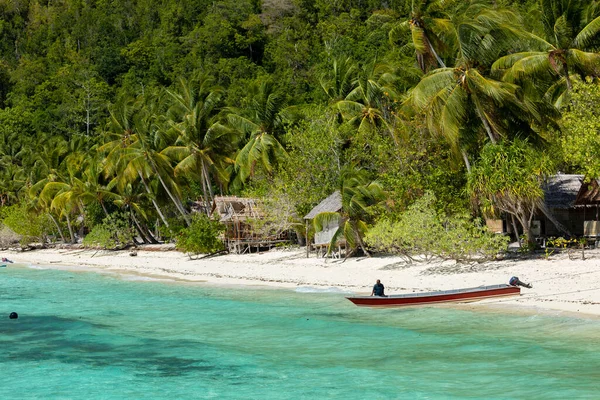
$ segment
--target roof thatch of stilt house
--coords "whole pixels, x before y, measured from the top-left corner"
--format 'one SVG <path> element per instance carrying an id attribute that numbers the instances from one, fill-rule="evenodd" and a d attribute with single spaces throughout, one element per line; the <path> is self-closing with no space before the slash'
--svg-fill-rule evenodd
<path id="1" fill-rule="evenodd" d="M 594 179 L 589 182 L 584 182 L 581 186 L 579 191 L 575 202 L 575 206 L 596 206 L 600 205 L 600 185 L 598 180 Z"/>
<path id="2" fill-rule="evenodd" d="M 319 214 L 325 212 L 339 212 L 342 208 L 342 197 L 340 191 L 336 191 L 328 197 L 322 201 L 309 212 L 304 218 L 306 220 L 311 220 L 315 218 Z"/>
<path id="3" fill-rule="evenodd" d="M 264 215 L 260 208 L 256 199 L 248 198 L 243 198 L 235 196 L 216 196 L 213 202 L 212 210 L 212 214 L 216 214 L 219 216 L 220 222 L 225 223 L 231 221 L 245 221 L 251 219 L 260 219 L 264 217 Z"/>
<path id="4" fill-rule="evenodd" d="M 584 179 L 584 175 L 566 174 L 558 174 L 549 177 L 543 186 L 544 194 L 544 201 L 548 209 L 568 209 L 574 207 L 579 193 L 582 188 L 582 184 Z"/>

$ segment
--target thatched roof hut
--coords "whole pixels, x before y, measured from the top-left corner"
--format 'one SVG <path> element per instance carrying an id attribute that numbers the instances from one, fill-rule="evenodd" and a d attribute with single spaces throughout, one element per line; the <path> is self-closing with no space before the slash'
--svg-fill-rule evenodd
<path id="1" fill-rule="evenodd" d="M 325 212 L 337 212 L 341 211 L 342 207 L 342 197 L 340 191 L 335 191 L 335 192 L 322 201 L 309 212 L 304 218 L 306 220 L 311 220 L 315 218 L 319 214 Z"/>
<path id="2" fill-rule="evenodd" d="M 259 219 L 263 217 L 263 214 L 260 210 L 257 200 L 250 198 L 243 198 L 235 196 L 216 196 L 213 202 L 211 214 L 218 214 L 220 222 L 225 223 L 231 221 L 245 221 L 249 219 Z"/>
<path id="3" fill-rule="evenodd" d="M 574 204 L 576 207 L 581 206 L 593 206 L 597 207 L 600 206 L 600 185 L 598 180 L 594 179 L 589 182 L 585 182 L 581 185 L 579 190 Z"/>
<path id="4" fill-rule="evenodd" d="M 554 209 L 568 209 L 574 207 L 583 182 L 584 176 L 582 175 L 570 174 L 558 174 L 549 177 L 543 187 L 544 191 L 544 200 L 547 208 L 551 210 Z"/>
<path id="5" fill-rule="evenodd" d="M 243 198 L 235 196 L 216 196 L 213 202 L 211 215 L 217 215 L 220 222 L 226 226 L 226 230 L 224 234 L 224 239 L 230 251 L 238 253 L 250 252 L 254 247 L 257 251 L 263 248 L 270 248 L 281 242 L 287 242 L 289 239 L 288 231 L 274 234 L 265 234 L 256 229 L 256 221 L 265 219 L 265 214 L 261 208 L 261 204 L 258 200 L 250 198 Z"/>
<path id="6" fill-rule="evenodd" d="M 340 191 L 336 191 L 322 201 L 309 212 L 304 218 L 306 222 L 306 235 L 308 238 L 308 227 L 309 221 L 314 219 L 318 214 L 326 212 L 338 212 L 342 210 L 342 197 Z M 332 238 L 339 226 L 340 221 L 330 221 L 329 225 L 321 227 L 323 229 L 315 233 L 314 240 L 314 244 L 318 254 L 322 250 L 328 248 Z M 345 243 L 343 240 L 338 243 L 339 246 L 344 245 L 345 249 Z M 310 246 L 307 243 L 307 256 L 308 258 Z M 338 248 L 338 253 L 341 252 L 341 247 Z"/>

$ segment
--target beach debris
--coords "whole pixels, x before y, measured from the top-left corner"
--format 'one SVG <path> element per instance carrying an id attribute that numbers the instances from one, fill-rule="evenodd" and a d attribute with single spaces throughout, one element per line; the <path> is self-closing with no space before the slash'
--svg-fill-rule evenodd
<path id="1" fill-rule="evenodd" d="M 129 255 L 133 257 L 133 256 L 137 256 L 137 251 L 133 250 L 135 251 L 130 252 Z"/>
<path id="2" fill-rule="evenodd" d="M 15 312 L 11 312 L 9 316 L 9 319 L 18 319 L 18 314 Z"/>

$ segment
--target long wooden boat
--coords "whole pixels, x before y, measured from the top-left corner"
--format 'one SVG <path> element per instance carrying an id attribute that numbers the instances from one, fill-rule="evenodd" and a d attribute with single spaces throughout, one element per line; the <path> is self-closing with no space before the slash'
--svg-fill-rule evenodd
<path id="1" fill-rule="evenodd" d="M 392 295 L 384 297 L 378 296 L 361 296 L 345 297 L 357 306 L 376 307 L 395 307 L 425 305 L 450 302 L 470 302 L 490 298 L 519 295 L 520 293 L 520 287 L 502 284 L 497 285 L 481 286 L 472 288 L 456 289 L 452 290 L 396 295 Z"/>

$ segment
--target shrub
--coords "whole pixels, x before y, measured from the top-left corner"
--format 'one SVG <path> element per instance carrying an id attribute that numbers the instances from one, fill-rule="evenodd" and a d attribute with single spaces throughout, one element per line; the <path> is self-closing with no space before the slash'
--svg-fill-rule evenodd
<path id="1" fill-rule="evenodd" d="M 50 221 L 47 215 L 37 213 L 29 211 L 25 203 L 20 203 L 7 207 L 3 207 L 2 212 L 2 223 L 16 234 L 21 236 L 20 243 L 23 246 L 36 241 L 45 242 L 47 234 L 50 230 Z"/>
<path id="2" fill-rule="evenodd" d="M 83 241 L 83 245 L 87 247 L 99 247 L 105 249 L 115 249 L 122 248 L 133 242 L 134 231 L 128 222 L 127 215 L 123 213 L 119 213 L 117 214 L 112 214 L 105 218 L 101 224 L 96 225 L 88 235 L 87 234 Z"/>
<path id="3" fill-rule="evenodd" d="M 16 243 L 19 243 L 21 236 L 17 234 L 11 229 L 4 225 L 0 224 L 0 249 L 6 249 L 10 247 Z"/>
<path id="4" fill-rule="evenodd" d="M 176 246 L 178 250 L 191 254 L 208 254 L 217 252 L 223 250 L 224 246 L 222 241 L 219 237 L 224 230 L 224 226 L 217 221 L 211 219 L 204 214 L 195 214 L 190 226 L 181 230 L 178 237 Z"/>
<path id="5" fill-rule="evenodd" d="M 460 261 L 468 261 L 492 259 L 498 254 L 506 250 L 508 238 L 490 233 L 479 221 L 474 221 L 466 215 L 446 216 L 436 211 L 435 205 L 436 199 L 432 193 L 427 193 L 403 213 L 398 221 L 393 221 L 386 219 L 378 221 L 374 227 L 366 233 L 365 241 L 368 245 L 376 250 L 396 254 L 400 254 L 411 260 L 419 257 L 429 261 L 434 257 L 438 257 Z"/>

